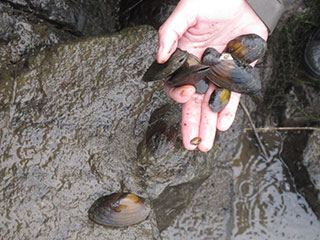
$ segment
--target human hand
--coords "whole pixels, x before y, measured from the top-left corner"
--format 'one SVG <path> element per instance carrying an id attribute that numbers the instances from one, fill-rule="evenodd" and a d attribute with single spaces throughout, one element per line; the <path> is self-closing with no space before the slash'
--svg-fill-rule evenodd
<path id="1" fill-rule="evenodd" d="M 187 51 L 200 58 L 207 47 L 213 47 L 221 53 L 229 41 L 240 35 L 252 33 L 259 35 L 266 40 L 268 35 L 268 31 L 265 25 L 246 2 L 245 0 L 181 0 L 174 11 L 163 25 L 159 28 L 159 48 L 157 58 L 158 63 L 165 63 L 177 48 Z M 210 83 L 207 92 L 204 94 L 196 94 L 194 86 L 190 85 L 174 88 L 170 87 L 165 84 L 165 89 L 168 95 L 174 100 L 182 104 L 182 128 L 183 143 L 186 149 L 193 150 L 197 148 L 201 151 L 206 152 L 212 148 L 214 141 L 216 130 L 225 131 L 232 125 L 240 99 L 241 94 L 232 92 L 230 100 L 226 107 L 220 112 L 216 113 L 211 110 L 208 103 L 211 94 L 217 87 Z M 196 137 L 200 137 L 201 141 L 199 145 L 194 145 L 189 142 Z"/>

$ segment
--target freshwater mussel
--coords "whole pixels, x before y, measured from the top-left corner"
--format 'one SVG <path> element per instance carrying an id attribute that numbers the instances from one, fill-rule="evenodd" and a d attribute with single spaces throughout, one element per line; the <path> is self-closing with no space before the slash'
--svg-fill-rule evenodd
<path id="1" fill-rule="evenodd" d="M 209 101 L 210 108 L 215 112 L 220 112 L 226 105 L 230 98 L 230 91 L 233 91 L 245 94 L 254 94 L 261 90 L 261 84 L 258 73 L 249 65 L 256 60 L 260 59 L 264 54 L 266 50 L 266 42 L 260 36 L 253 34 L 245 34 L 237 37 L 229 42 L 224 50 L 221 54 L 214 48 L 207 48 L 204 52 L 200 61 L 196 56 L 180 49 L 177 49 L 166 63 L 160 64 L 154 61 L 143 77 L 143 81 L 148 82 L 168 78 L 167 83 L 169 86 L 176 87 L 187 85 L 195 85 L 197 93 L 205 93 L 208 88 L 202 87 L 209 82 L 213 83 L 218 87 L 212 94 Z"/>
<path id="2" fill-rule="evenodd" d="M 155 60 L 143 76 L 143 81 L 147 82 L 165 79 L 165 78 L 169 77 L 171 78 L 167 81 L 167 85 L 176 87 L 181 86 L 188 84 L 194 85 L 200 80 L 205 77 L 207 71 L 208 71 L 209 67 L 201 63 L 197 57 L 187 52 L 180 49 L 177 49 L 172 55 L 167 62 L 162 64 L 158 64 Z"/>
<path id="3" fill-rule="evenodd" d="M 146 219 L 150 212 L 150 208 L 145 204 L 145 199 L 141 197 L 131 193 L 112 193 L 114 194 L 103 196 L 101 197 L 94 202 L 88 211 L 88 215 L 91 220 L 99 224 L 112 227 L 123 227 L 132 225 L 140 222 Z"/>

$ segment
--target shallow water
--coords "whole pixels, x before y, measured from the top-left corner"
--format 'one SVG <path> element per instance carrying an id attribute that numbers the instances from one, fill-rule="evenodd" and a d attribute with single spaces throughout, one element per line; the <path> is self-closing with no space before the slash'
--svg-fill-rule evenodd
<path id="1" fill-rule="evenodd" d="M 260 133 L 268 153 L 269 157 L 267 161 L 259 155 L 256 146 L 252 143 L 256 141 L 254 140 L 249 132 L 244 138 L 238 155 L 234 162 L 233 168 L 234 172 L 234 188 L 235 192 L 234 211 L 234 226 L 232 234 L 232 238 L 237 240 L 244 239 L 246 240 L 251 239 L 259 240 L 270 239 L 284 240 L 291 239 L 310 239 L 315 240 L 320 239 L 320 223 L 306 201 L 296 189 L 294 181 L 287 168 L 280 156 L 283 146 L 283 138 L 280 133 L 274 132 Z"/>

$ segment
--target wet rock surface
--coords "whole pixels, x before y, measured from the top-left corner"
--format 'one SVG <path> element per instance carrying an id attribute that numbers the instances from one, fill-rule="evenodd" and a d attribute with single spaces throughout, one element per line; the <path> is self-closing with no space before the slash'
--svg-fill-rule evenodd
<path id="1" fill-rule="evenodd" d="M 152 26 L 157 29 L 161 26 L 174 10 L 176 5 L 178 4 L 179 0 L 166 0 L 162 1 L 152 0 L 145 1 L 129 0 L 122 0 L 120 10 L 121 14 L 120 19 L 120 23 L 121 27 L 136 26 L 136 25 L 147 24 Z"/>
<path id="2" fill-rule="evenodd" d="M 0 61 L 0 68 L 2 71 L 16 65 L 22 63 L 31 55 L 36 55 L 41 49 L 49 47 L 59 43 L 75 40 L 76 37 L 69 32 L 62 29 L 58 29 L 55 25 L 45 21 L 32 14 L 32 12 L 20 10 L 19 8 L 14 8 L 8 3 L 0 2 Z"/>
<path id="3" fill-rule="evenodd" d="M 120 0 L 106 1 L 103 0 L 78 2 L 76 1 L 39 1 L 10 0 L 0 2 L 0 69 L 5 69 L 15 64 L 23 63 L 28 56 L 37 54 L 42 49 L 47 48 L 59 43 L 69 42 L 84 36 L 95 36 L 114 32 L 120 30 L 119 16 Z"/>
<path id="4" fill-rule="evenodd" d="M 207 153 L 203 153 L 198 151 L 186 151 L 181 145 L 180 133 L 174 145 L 169 145 L 172 149 L 165 151 L 161 151 L 162 154 L 156 154 L 150 158 L 148 154 L 142 154 L 145 158 L 140 161 L 149 161 L 147 170 L 143 169 L 140 174 L 145 181 L 144 188 L 154 196 L 160 192 L 157 198 L 153 197 L 152 204 L 155 214 L 158 228 L 163 239 L 181 239 L 185 237 L 201 239 L 202 237 L 206 238 L 226 236 L 230 233 L 231 226 L 232 196 L 232 158 L 236 154 L 238 142 L 237 140 L 242 133 L 241 129 L 243 126 L 243 116 L 240 114 L 229 133 L 220 134 L 216 144 L 214 150 Z M 163 116 L 159 119 L 155 119 L 154 113 L 151 117 L 151 122 L 157 124 L 153 126 L 159 126 L 160 121 L 167 118 Z M 175 114 L 170 114 L 170 118 L 176 118 L 179 108 L 175 107 Z M 184 222 L 184 226 L 179 224 L 180 220 Z M 175 126 L 180 122 L 175 121 Z M 155 112 L 157 116 L 160 112 Z M 190 158 L 190 162 L 185 160 Z M 148 144 L 142 145 L 148 147 Z"/>
<path id="5" fill-rule="evenodd" d="M 1 236 L 9 238 L 83 239 L 85 235 L 90 239 L 105 239 L 106 229 L 89 221 L 87 217 L 87 210 L 94 200 L 103 194 L 120 191 L 122 181 L 130 189 L 137 192 L 139 188 L 131 175 L 126 183 L 127 171 L 133 166 L 132 159 L 136 158 L 135 151 L 139 138 L 135 135 L 136 116 L 148 117 L 148 111 L 152 110 L 149 100 L 154 90 L 146 86 L 139 80 L 147 64 L 152 61 L 156 47 L 156 32 L 147 26 L 117 34 L 117 36 L 105 37 L 60 46 L 43 53 L 28 61 L 28 67 L 21 72 L 1 81 L 1 172 L 2 178 L 1 193 L 6 201 L 1 201 L 1 226 L 7 226 Z M 127 239 L 135 235 L 148 240 L 154 234 L 149 220 L 124 230 L 115 229 L 107 230 L 112 238 Z M 143 113 L 145 108 L 150 109 Z"/>
<path id="6" fill-rule="evenodd" d="M 320 199 L 320 160 L 319 162 L 320 156 L 320 148 L 319 150 L 320 142 L 320 136 L 319 132 L 313 132 L 309 137 L 306 147 L 303 152 L 303 163 L 307 170 L 310 176 L 312 182 L 314 186 L 318 191 L 318 199 Z"/>
<path id="7" fill-rule="evenodd" d="M 39 50 L 50 47 L 56 44 L 73 41 L 79 37 L 95 36 L 105 34 L 112 33 L 124 28 L 144 24 L 153 25 L 156 29 L 161 25 L 173 10 L 178 1 L 142 1 L 113 0 L 111 1 L 100 0 L 79 2 L 62 0 L 56 1 L 51 0 L 37 1 L 13 0 L 0 1 L 0 69 L 4 69 L 24 62 L 29 56 L 38 54 Z"/>
<path id="8" fill-rule="evenodd" d="M 311 210 L 310 206 L 309 199 L 302 197 L 301 188 L 297 188 L 296 175 L 299 172 L 292 172 L 292 168 L 286 166 L 285 161 L 296 160 L 293 158 L 285 159 L 282 155 L 282 149 L 288 148 L 285 144 L 285 136 L 279 131 L 273 132 L 264 132 L 260 133 L 260 137 L 266 148 L 268 157 L 267 159 L 263 158 L 259 153 L 258 149 L 252 146 L 253 134 L 248 133 L 241 140 L 242 148 L 238 155 L 235 157 L 233 167 L 234 187 L 233 220 L 232 239 L 242 239 L 244 240 L 252 238 L 259 239 L 275 239 L 279 240 L 296 239 L 318 239 L 320 235 L 319 229 L 320 223 L 315 213 Z"/>
<path id="9" fill-rule="evenodd" d="M 33 0 L 29 1 L 21 0 L 7 0 L 6 2 L 15 8 L 35 15 L 40 19 L 50 22 L 58 27 L 66 29 L 74 34 L 84 36 L 94 35 L 111 32 L 115 32 L 118 28 L 118 15 L 120 0 L 115 0 L 107 1 L 103 0 L 99 0 L 79 2 L 75 1 L 55 0 Z"/>
<path id="10" fill-rule="evenodd" d="M 154 111 L 151 116 L 148 129 L 147 130 L 143 141 L 139 144 L 137 152 L 137 166 L 136 175 L 140 177 L 142 181 L 141 184 L 152 199 L 156 199 L 165 189 L 169 185 L 178 185 L 197 178 L 201 179 L 209 175 L 213 165 L 213 161 L 214 157 L 212 152 L 208 154 L 195 151 L 189 151 L 184 148 L 182 144 L 182 140 L 180 132 L 181 112 L 181 107 L 178 105 L 166 105 Z M 171 196 L 167 196 L 169 201 Z"/>

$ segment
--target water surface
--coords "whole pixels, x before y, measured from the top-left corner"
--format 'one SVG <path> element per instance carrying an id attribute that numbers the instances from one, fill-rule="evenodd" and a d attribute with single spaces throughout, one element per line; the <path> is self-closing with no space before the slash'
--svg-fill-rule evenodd
<path id="1" fill-rule="evenodd" d="M 243 138 L 242 145 L 233 166 L 234 172 L 234 188 L 235 192 L 234 211 L 234 228 L 232 234 L 234 239 L 238 240 L 242 239 L 246 240 L 251 239 L 259 240 L 270 239 L 284 240 L 291 239 L 310 239 L 315 240 L 320 239 L 320 223 L 304 198 L 297 190 L 292 176 L 280 156 L 283 146 L 284 139 L 280 133 L 274 132 L 260 133 L 270 158 L 266 160 L 258 154 L 257 148 L 254 146 L 255 140 L 249 133 Z"/>

